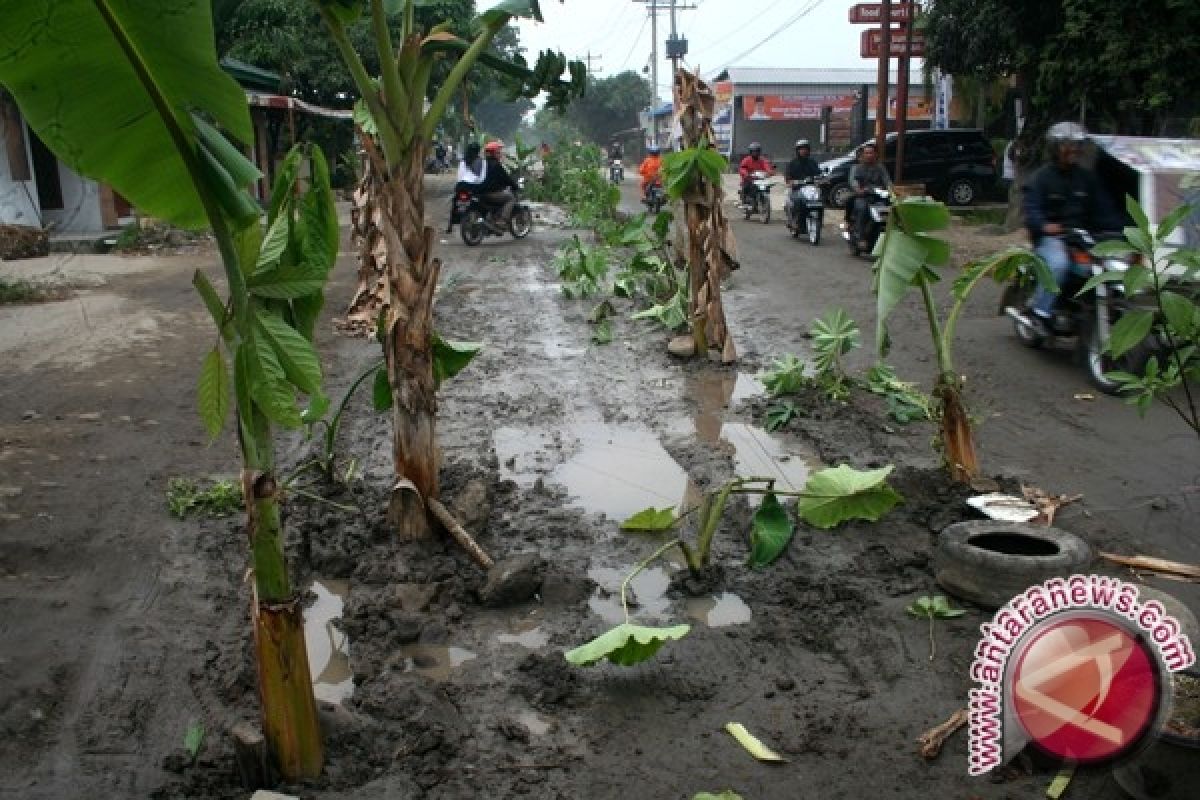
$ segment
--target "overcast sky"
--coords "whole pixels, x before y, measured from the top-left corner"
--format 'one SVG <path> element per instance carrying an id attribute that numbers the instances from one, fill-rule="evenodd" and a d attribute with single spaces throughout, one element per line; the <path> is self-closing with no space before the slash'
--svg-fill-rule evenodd
<path id="1" fill-rule="evenodd" d="M 699 67 L 706 78 L 727 66 L 788 67 L 871 67 L 875 62 L 859 57 L 859 35 L 866 26 L 848 23 L 849 0 L 685 0 L 696 9 L 676 12 L 678 32 L 689 40 L 688 66 Z M 593 68 L 601 77 L 627 70 L 639 71 L 649 64 L 651 44 L 648 3 L 626 0 L 540 0 L 545 22 L 520 21 L 520 40 L 531 55 L 545 48 L 560 50 L 570 58 L 582 58 L 591 51 Z M 669 29 L 669 14 L 664 10 L 658 14 L 659 66 L 659 98 L 670 98 L 670 65 L 663 52 Z M 665 6 L 670 0 L 657 0 Z"/>

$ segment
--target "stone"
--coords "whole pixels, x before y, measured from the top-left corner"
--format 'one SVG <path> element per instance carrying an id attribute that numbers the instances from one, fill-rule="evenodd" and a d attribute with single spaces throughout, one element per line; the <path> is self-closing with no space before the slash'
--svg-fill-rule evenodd
<path id="1" fill-rule="evenodd" d="M 695 343 L 693 338 L 689 335 L 673 337 L 667 345 L 667 350 L 671 355 L 682 358 L 689 358 L 695 356 Z"/>
<path id="2" fill-rule="evenodd" d="M 540 590 L 545 572 L 545 561 L 535 553 L 526 553 L 497 561 L 489 571 L 485 585 L 480 591 L 481 602 L 487 607 L 504 607 L 528 601 Z"/>
<path id="3" fill-rule="evenodd" d="M 456 495 L 451 502 L 450 509 L 452 514 L 467 531 L 476 536 L 480 535 L 485 529 L 491 514 L 492 506 L 487 486 L 482 480 L 474 479 L 468 482 Z"/>

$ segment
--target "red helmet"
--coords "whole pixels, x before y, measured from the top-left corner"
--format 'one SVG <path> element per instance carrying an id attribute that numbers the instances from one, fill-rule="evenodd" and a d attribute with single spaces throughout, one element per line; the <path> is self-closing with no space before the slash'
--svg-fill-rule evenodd
<path id="1" fill-rule="evenodd" d="M 498 153 L 502 151 L 503 147 L 503 141 L 495 140 L 487 143 L 484 148 L 484 153 Z"/>

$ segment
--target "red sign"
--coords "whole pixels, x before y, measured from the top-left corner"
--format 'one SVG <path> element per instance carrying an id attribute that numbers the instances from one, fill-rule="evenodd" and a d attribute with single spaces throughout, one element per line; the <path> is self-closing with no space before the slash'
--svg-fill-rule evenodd
<path id="1" fill-rule="evenodd" d="M 1133 748 L 1144 738 L 1154 719 L 1162 699 L 1156 660 L 1144 643 L 1117 624 L 1101 618 L 1072 618 L 1037 630 L 1012 671 L 1013 706 L 1021 725 L 1036 746 L 1056 757 L 1085 763 L 1117 757 Z"/>
<path id="2" fill-rule="evenodd" d="M 862 32 L 860 39 L 860 55 L 864 58 L 876 58 L 880 57 L 882 33 L 880 29 L 870 29 Z M 889 43 L 889 53 L 891 57 L 903 57 L 906 53 L 906 38 L 898 31 L 893 31 Z M 925 50 L 925 40 L 923 34 L 918 32 L 913 38 L 911 46 L 907 51 L 912 57 L 923 57 Z"/>
<path id="3" fill-rule="evenodd" d="M 882 13 L 882 3 L 862 3 L 849 7 L 849 22 L 859 24 L 877 24 L 881 21 Z M 889 15 L 891 22 L 906 22 L 910 20 L 912 7 L 910 3 L 893 2 L 890 6 Z"/>
<path id="4" fill-rule="evenodd" d="M 746 120 L 781 120 L 820 119 L 824 108 L 831 108 L 835 113 L 853 110 L 855 99 L 853 93 L 845 95 L 813 95 L 801 96 L 747 95 L 742 96 L 743 115 Z"/>

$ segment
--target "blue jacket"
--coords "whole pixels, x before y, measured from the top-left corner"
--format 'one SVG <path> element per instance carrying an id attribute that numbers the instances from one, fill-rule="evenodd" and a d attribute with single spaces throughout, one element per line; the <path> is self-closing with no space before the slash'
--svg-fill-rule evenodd
<path id="1" fill-rule="evenodd" d="M 1045 164 L 1023 188 L 1023 207 L 1026 225 L 1035 245 L 1044 237 L 1043 229 L 1046 224 L 1057 223 L 1066 228 L 1082 228 L 1090 232 L 1122 230 L 1123 223 L 1114 211 L 1106 193 L 1093 172 L 1078 166 L 1072 166 L 1064 170 L 1053 164 Z"/>

